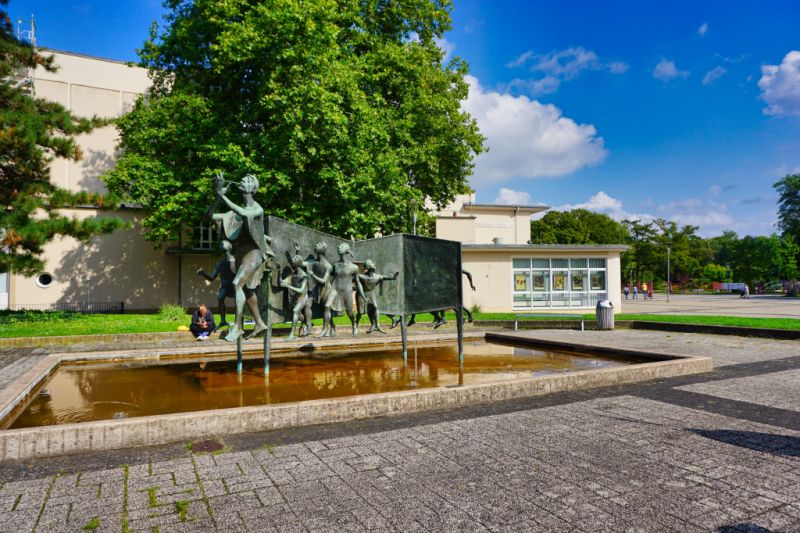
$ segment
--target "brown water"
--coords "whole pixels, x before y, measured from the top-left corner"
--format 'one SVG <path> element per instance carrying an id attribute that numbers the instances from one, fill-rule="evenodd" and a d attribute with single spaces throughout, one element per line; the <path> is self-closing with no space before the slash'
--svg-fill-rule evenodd
<path id="1" fill-rule="evenodd" d="M 331 352 L 327 354 L 275 359 L 271 363 L 269 376 L 265 376 L 259 359 L 245 360 L 242 376 L 235 374 L 235 359 L 165 363 L 123 363 L 88 365 L 65 365 L 58 369 L 40 392 L 9 427 L 19 428 L 109 419 L 330 398 L 422 388 L 471 384 L 564 372 L 610 367 L 643 362 L 635 359 L 548 352 L 504 344 L 477 342 L 465 344 L 463 371 L 459 371 L 457 348 L 453 345 L 436 345 L 421 347 L 417 350 L 416 367 L 413 346 L 409 351 L 408 365 L 404 366 L 400 348 L 363 352 Z"/>

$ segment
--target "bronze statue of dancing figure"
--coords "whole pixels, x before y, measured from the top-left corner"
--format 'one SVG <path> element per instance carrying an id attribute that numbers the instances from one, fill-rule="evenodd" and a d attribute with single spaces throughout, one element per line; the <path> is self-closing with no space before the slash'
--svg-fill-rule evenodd
<path id="1" fill-rule="evenodd" d="M 327 244 L 324 242 L 318 242 L 314 248 L 316 259 L 307 267 L 310 278 L 314 280 L 316 284 L 315 293 L 316 302 L 322 305 L 324 309 L 323 324 L 323 328 L 318 337 L 322 337 L 335 336 L 335 326 L 332 321 L 333 313 L 333 308 L 337 297 L 333 282 L 333 267 L 325 256 L 327 249 Z"/>
<path id="2" fill-rule="evenodd" d="M 243 196 L 244 206 L 239 206 L 226 196 L 227 188 L 222 174 L 218 173 L 215 180 L 216 196 L 214 204 L 209 208 L 209 212 L 213 212 L 221 200 L 232 210 L 224 213 L 214 213 L 211 218 L 217 223 L 223 238 L 232 244 L 237 268 L 233 283 L 235 294 L 236 310 L 234 326 L 230 328 L 225 340 L 233 342 L 243 335 L 244 307 L 246 303 L 255 321 L 255 328 L 244 338 L 251 338 L 265 331 L 267 327 L 260 315 L 256 291 L 267 268 L 268 259 L 273 255 L 264 234 L 264 210 L 254 199 L 253 195 L 258 189 L 258 180 L 252 175 L 246 175 L 238 186 Z"/>
<path id="3" fill-rule="evenodd" d="M 292 274 L 281 280 L 280 285 L 289 291 L 289 301 L 292 306 L 292 323 L 290 333 L 285 340 L 290 341 L 295 338 L 295 332 L 301 317 L 305 317 L 305 310 L 309 301 L 308 284 L 309 275 L 303 269 L 304 263 L 303 259 L 298 255 L 294 255 L 291 259 L 291 265 L 293 270 Z M 304 336 L 308 334 L 308 324 L 304 322 L 304 329 L 300 336 Z"/>
<path id="4" fill-rule="evenodd" d="M 225 258 L 216 263 L 209 275 L 202 269 L 197 270 L 197 274 L 204 278 L 209 284 L 219 277 L 220 283 L 220 288 L 218 292 L 218 305 L 221 321 L 217 327 L 221 328 L 228 325 L 226 318 L 226 309 L 225 298 L 235 298 L 235 289 L 233 283 L 235 275 L 235 258 L 232 252 L 232 244 L 228 241 L 223 239 L 221 246 L 225 254 Z"/>
<path id="5" fill-rule="evenodd" d="M 376 273 L 376 266 L 372 259 L 367 259 L 364 263 L 365 273 L 359 273 L 358 278 L 361 283 L 363 291 L 363 295 L 358 295 L 356 303 L 357 307 L 356 324 L 358 324 L 362 315 L 367 314 L 370 321 L 370 327 L 367 331 L 368 334 L 374 331 L 385 333 L 380 327 L 379 322 L 379 314 L 377 298 L 375 291 L 376 287 L 383 281 L 396 280 L 400 272 L 396 272 L 391 276 L 383 275 Z"/>
<path id="6" fill-rule="evenodd" d="M 334 304 L 331 309 L 338 314 L 343 312 L 347 315 L 351 322 L 352 332 L 353 336 L 358 335 L 358 326 L 353 309 L 353 288 L 355 285 L 356 295 L 365 299 L 363 288 L 359 276 L 359 267 L 350 259 L 351 253 L 350 246 L 346 243 L 340 243 L 336 249 L 340 259 L 333 265 L 333 282 L 335 294 Z"/>

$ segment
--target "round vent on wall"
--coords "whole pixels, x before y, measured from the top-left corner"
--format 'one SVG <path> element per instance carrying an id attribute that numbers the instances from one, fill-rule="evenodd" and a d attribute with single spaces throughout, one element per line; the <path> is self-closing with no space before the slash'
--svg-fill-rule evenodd
<path id="1" fill-rule="evenodd" d="M 47 288 L 53 283 L 54 279 L 52 274 L 45 272 L 39 274 L 36 278 L 35 282 L 39 287 L 43 288 Z"/>

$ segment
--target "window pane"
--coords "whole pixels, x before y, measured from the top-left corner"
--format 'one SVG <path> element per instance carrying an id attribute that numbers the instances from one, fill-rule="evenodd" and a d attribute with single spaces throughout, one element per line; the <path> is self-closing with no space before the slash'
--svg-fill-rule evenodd
<path id="1" fill-rule="evenodd" d="M 568 293 L 553 293 L 551 300 L 551 307 L 569 307 L 569 297 Z"/>
<path id="2" fill-rule="evenodd" d="M 530 268 L 530 259 L 515 259 L 517 258 L 513 259 L 513 268 L 522 268 L 526 269 Z"/>
<path id="3" fill-rule="evenodd" d="M 551 259 L 551 262 L 552 268 L 567 268 L 568 266 L 568 259 Z"/>
<path id="4" fill-rule="evenodd" d="M 531 306 L 530 299 L 530 293 L 524 293 L 522 294 L 514 294 L 513 299 L 513 308 L 527 308 Z"/>
<path id="5" fill-rule="evenodd" d="M 517 271 L 514 274 L 514 291 L 518 292 L 525 291 L 530 291 L 530 276 L 529 272 Z"/>
<path id="6" fill-rule="evenodd" d="M 550 291 L 549 275 L 549 271 L 533 271 L 533 291 Z"/>
<path id="7" fill-rule="evenodd" d="M 553 291 L 565 291 L 567 288 L 567 271 L 556 271 L 552 273 L 553 285 Z"/>
<path id="8" fill-rule="evenodd" d="M 550 268 L 549 259 L 534 259 L 532 260 L 533 266 L 533 268 L 541 268 L 546 269 Z"/>
<path id="9" fill-rule="evenodd" d="M 587 266 L 587 259 L 583 258 L 581 259 L 570 259 L 570 266 L 573 268 L 586 268 Z"/>
<path id="10" fill-rule="evenodd" d="M 606 280 L 605 271 L 596 271 L 591 273 L 591 290 L 606 290 Z"/>
<path id="11" fill-rule="evenodd" d="M 589 259 L 589 264 L 590 268 L 605 268 L 606 266 L 606 259 L 602 258 L 591 258 L 593 259 Z"/>
<path id="12" fill-rule="evenodd" d="M 550 292 L 535 292 L 532 296 L 532 307 L 550 307 Z"/>
<path id="13" fill-rule="evenodd" d="M 585 270 L 573 270 L 571 273 L 572 278 L 571 280 L 572 284 L 571 285 L 572 291 L 586 291 L 587 287 L 586 283 L 587 273 Z"/>

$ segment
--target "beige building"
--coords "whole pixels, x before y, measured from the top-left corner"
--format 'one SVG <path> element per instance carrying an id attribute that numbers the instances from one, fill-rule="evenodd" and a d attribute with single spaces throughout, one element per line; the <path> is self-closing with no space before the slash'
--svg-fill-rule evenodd
<path id="1" fill-rule="evenodd" d="M 474 203 L 474 195 L 459 197 L 455 203 L 437 214 L 436 237 L 463 242 L 463 266 L 472 273 L 477 291 L 465 290 L 465 305 L 479 305 L 483 311 L 578 311 L 593 308 L 600 299 L 611 299 L 618 311 L 620 306 L 620 254 L 626 246 L 554 246 L 530 245 L 530 215 L 548 209 L 540 206 L 505 206 Z M 210 271 L 218 258 L 213 251 L 214 239 L 209 228 L 197 228 L 188 247 L 157 250 L 142 238 L 138 221 L 140 212 L 134 208 L 111 213 L 88 207 L 62 211 L 79 218 L 116 215 L 134 223 L 131 229 L 93 238 L 87 244 L 68 237 L 55 239 L 44 249 L 45 269 L 33 278 L 0 273 L 0 308 L 68 306 L 90 303 L 135 310 L 153 310 L 168 302 L 191 306 L 201 302 L 216 304 L 216 283 L 209 288 L 195 272 L 200 268 Z M 129 110 L 150 85 L 146 70 L 119 62 L 60 52 L 52 52 L 60 69 L 55 73 L 36 70 L 32 77 L 35 95 L 60 103 L 79 116 L 117 117 Z M 99 176 L 114 164 L 118 133 L 109 125 L 77 138 L 85 157 L 76 163 L 57 159 L 51 166 L 52 180 L 56 185 L 74 191 L 102 192 L 106 190 Z"/>
<path id="2" fill-rule="evenodd" d="M 473 293 L 465 284 L 465 306 L 470 307 L 476 305 L 486 312 L 584 312 L 595 307 L 600 300 L 611 299 L 617 313 L 621 308 L 621 275 L 620 254 L 629 247 L 621 245 L 530 245 L 530 215 L 549 209 L 545 206 L 519 206 L 475 203 L 475 194 L 458 197 L 454 203 L 436 214 L 436 237 L 461 241 L 463 268 L 471 273 L 476 289 Z"/>
<path id="3" fill-rule="evenodd" d="M 0 273 L 0 308 L 15 307 L 49 308 L 53 304 L 72 306 L 89 302 L 128 309 L 156 309 L 165 303 L 181 302 L 185 305 L 193 305 L 200 300 L 210 302 L 214 300 L 214 287 L 208 288 L 195 273 L 198 268 L 211 269 L 216 258 L 210 252 L 211 243 L 187 256 L 174 255 L 156 249 L 141 237 L 141 230 L 137 223 L 139 212 L 135 208 L 112 212 L 86 207 L 61 211 L 66 215 L 82 218 L 114 215 L 133 222 L 132 229 L 93 238 L 86 244 L 69 237 L 57 238 L 47 245 L 43 256 L 46 262 L 45 270 L 33 278 Z M 37 68 L 32 74 L 32 84 L 35 95 L 61 104 L 78 116 L 118 117 L 130 109 L 138 96 L 144 93 L 150 85 L 146 70 L 119 62 L 51 50 L 59 69 L 54 74 Z M 113 126 L 106 126 L 76 138 L 84 154 L 83 160 L 75 162 L 58 159 L 51 164 L 51 181 L 58 186 L 73 191 L 104 192 L 105 187 L 99 176 L 114 164 L 118 134 Z"/>

